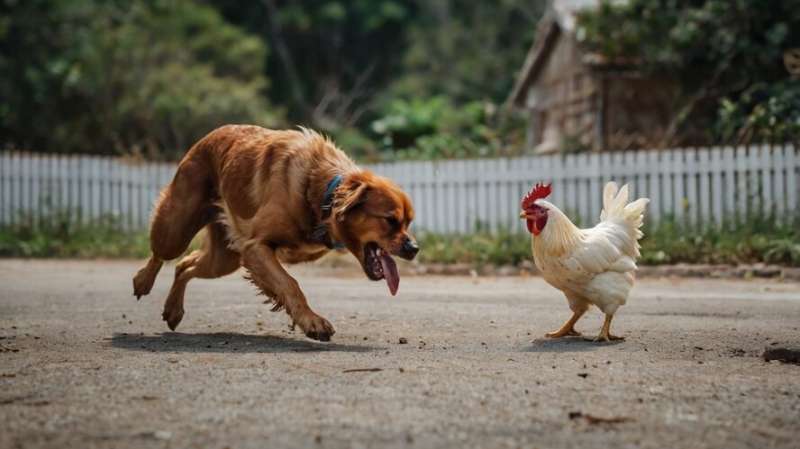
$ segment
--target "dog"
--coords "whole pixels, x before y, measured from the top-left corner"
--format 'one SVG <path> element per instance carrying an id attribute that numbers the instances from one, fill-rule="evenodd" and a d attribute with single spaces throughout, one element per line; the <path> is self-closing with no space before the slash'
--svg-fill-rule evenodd
<path id="1" fill-rule="evenodd" d="M 281 265 L 315 260 L 337 247 L 345 248 L 357 258 L 366 276 L 373 281 L 385 279 L 393 296 L 398 291 L 399 275 L 392 255 L 412 261 L 420 249 L 408 229 L 415 215 L 410 198 L 392 181 L 360 168 L 329 139 L 311 130 L 272 130 L 250 125 L 227 125 L 214 130 L 191 147 L 180 162 L 174 177 L 161 193 L 154 210 L 150 228 L 151 257 L 133 278 L 133 290 L 137 299 L 149 293 L 164 261 L 175 259 L 184 254 L 196 233 L 206 228 L 201 247 L 182 258 L 176 265 L 174 281 L 165 302 L 162 318 L 173 331 L 183 319 L 185 286 L 193 278 L 216 278 L 232 273 L 242 266 L 247 270 L 246 276 L 273 304 L 273 311 L 285 309 L 293 323 L 312 339 L 328 342 L 335 332 L 331 323 L 311 309 L 298 283 Z"/>

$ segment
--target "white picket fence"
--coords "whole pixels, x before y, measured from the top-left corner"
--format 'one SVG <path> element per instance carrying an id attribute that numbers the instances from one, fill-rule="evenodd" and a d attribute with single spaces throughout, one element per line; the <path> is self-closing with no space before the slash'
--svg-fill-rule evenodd
<path id="1" fill-rule="evenodd" d="M 634 195 L 652 198 L 647 218 L 652 224 L 668 217 L 697 226 L 714 226 L 729 220 L 743 220 L 751 214 L 772 214 L 780 219 L 794 218 L 800 206 L 800 155 L 793 146 L 773 147 L 759 146 L 581 154 L 496 159 L 405 162 L 373 165 L 369 168 L 394 180 L 410 194 L 416 210 L 415 229 L 445 233 L 469 233 L 479 228 L 494 231 L 501 229 L 523 230 L 518 215 L 520 199 L 534 182 L 553 182 L 552 201 L 583 225 L 594 224 L 600 214 L 602 186 L 609 180 L 630 184 Z M 108 157 L 36 155 L 7 152 L 0 155 L 0 223 L 11 223 L 26 220 L 36 223 L 59 212 L 74 220 L 88 221 L 111 215 L 125 229 L 146 228 L 155 197 L 174 174 L 175 164 L 139 163 Z"/>

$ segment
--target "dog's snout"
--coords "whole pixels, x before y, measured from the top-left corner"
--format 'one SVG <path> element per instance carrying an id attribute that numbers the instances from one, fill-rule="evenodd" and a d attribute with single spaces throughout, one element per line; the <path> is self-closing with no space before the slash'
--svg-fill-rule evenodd
<path id="1" fill-rule="evenodd" d="M 419 247 L 416 241 L 409 237 L 406 237 L 401 248 L 400 256 L 408 260 L 413 260 L 419 251 Z"/>

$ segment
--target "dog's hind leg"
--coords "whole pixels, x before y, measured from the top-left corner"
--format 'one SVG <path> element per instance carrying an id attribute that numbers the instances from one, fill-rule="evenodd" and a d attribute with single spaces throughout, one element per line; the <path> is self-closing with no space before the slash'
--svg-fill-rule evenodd
<path id="1" fill-rule="evenodd" d="M 234 272 L 240 265 L 240 254 L 227 247 L 224 225 L 218 223 L 213 223 L 206 226 L 206 234 L 201 249 L 194 251 L 182 259 L 176 266 L 174 281 L 164 305 L 162 316 L 171 330 L 175 330 L 182 319 L 184 314 L 184 297 L 186 286 L 191 278 L 214 278 L 221 277 Z"/>
<path id="2" fill-rule="evenodd" d="M 137 300 L 150 293 L 156 277 L 163 263 L 163 261 L 155 256 L 151 256 L 146 265 L 137 272 L 133 279 L 134 296 L 136 296 Z"/>
<path id="3" fill-rule="evenodd" d="M 193 238 L 199 230 L 213 219 L 216 210 L 213 204 L 213 187 L 210 180 L 210 169 L 203 161 L 198 161 L 197 150 L 190 153 L 179 166 L 175 176 L 170 184 L 163 189 L 154 210 L 150 232 L 150 243 L 152 254 L 147 263 L 133 278 L 134 295 L 138 298 L 148 294 L 151 290 L 157 275 L 164 261 L 175 259 L 185 252 Z"/>

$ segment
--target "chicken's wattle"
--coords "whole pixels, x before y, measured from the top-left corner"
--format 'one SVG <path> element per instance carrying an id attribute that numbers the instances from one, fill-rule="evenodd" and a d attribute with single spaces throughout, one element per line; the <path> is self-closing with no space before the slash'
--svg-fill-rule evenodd
<path id="1" fill-rule="evenodd" d="M 526 225 L 530 233 L 531 233 L 535 236 L 539 235 L 547 224 L 548 215 L 546 210 L 539 208 L 532 214 L 535 218 L 526 218 Z"/>

